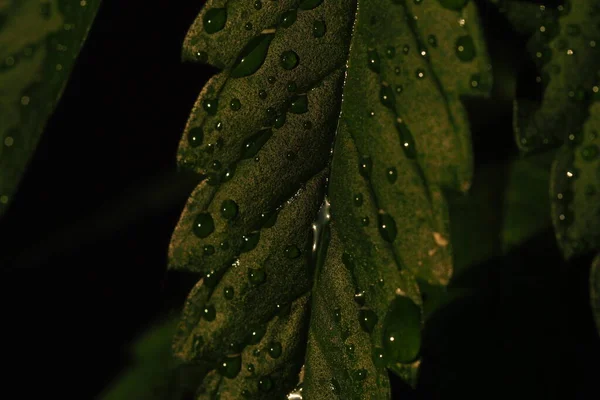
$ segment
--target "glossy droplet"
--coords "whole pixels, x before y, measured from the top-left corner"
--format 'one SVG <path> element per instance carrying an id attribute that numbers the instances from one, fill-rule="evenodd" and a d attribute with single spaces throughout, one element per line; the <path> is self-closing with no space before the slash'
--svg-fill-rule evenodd
<path id="1" fill-rule="evenodd" d="M 294 96 L 294 97 L 291 102 L 290 106 L 289 111 L 295 114 L 302 114 L 307 112 L 308 110 L 308 100 L 307 95 L 302 95 Z"/>
<path id="2" fill-rule="evenodd" d="M 296 92 L 297 88 L 297 84 L 293 81 L 289 81 L 287 87 L 288 92 L 292 93 Z"/>
<path id="3" fill-rule="evenodd" d="M 208 305 L 203 308 L 202 313 L 203 318 L 208 321 L 213 321 L 216 317 L 216 311 L 214 306 L 212 305 Z"/>
<path id="4" fill-rule="evenodd" d="M 361 225 L 366 227 L 367 226 L 369 225 L 370 221 L 369 217 L 365 216 L 366 217 L 361 218 Z"/>
<path id="5" fill-rule="evenodd" d="M 268 96 L 268 92 L 267 94 L 266 90 L 260 89 L 262 90 L 259 90 L 258 94 L 259 98 L 263 100 L 267 98 Z"/>
<path id="6" fill-rule="evenodd" d="M 388 182 L 392 183 L 392 184 L 396 182 L 397 178 L 397 171 L 395 167 L 391 167 L 386 170 L 386 177 L 388 181 Z"/>
<path id="7" fill-rule="evenodd" d="M 352 274 L 355 268 L 354 261 L 352 260 L 352 256 L 348 253 L 344 253 L 342 256 L 342 262 L 347 269 L 348 269 Z"/>
<path id="8" fill-rule="evenodd" d="M 203 254 L 206 256 L 210 256 L 214 254 L 215 253 L 215 249 L 214 246 L 210 245 L 205 245 L 203 249 Z"/>
<path id="9" fill-rule="evenodd" d="M 204 29 L 208 34 L 212 34 L 217 32 L 223 29 L 226 23 L 227 19 L 227 10 L 224 8 L 214 8 L 208 10 L 205 14 L 203 18 L 203 25 Z"/>
<path id="10" fill-rule="evenodd" d="M 436 48 L 437 46 L 437 39 L 435 35 L 431 34 L 427 36 L 427 41 L 431 47 Z"/>
<path id="11" fill-rule="evenodd" d="M 461 61 L 466 62 L 473 60 L 475 58 L 476 52 L 474 43 L 472 37 L 468 35 L 466 35 L 458 38 L 455 45 L 456 53 L 458 57 Z"/>
<path id="12" fill-rule="evenodd" d="M 302 0 L 299 5 L 300 10 L 310 10 L 315 8 L 320 5 L 323 1 L 324 0 Z"/>
<path id="13" fill-rule="evenodd" d="M 462 10 L 466 5 L 468 2 L 468 0 L 438 0 L 438 1 L 442 7 L 446 8 L 451 10 L 458 11 Z"/>
<path id="14" fill-rule="evenodd" d="M 275 359 L 280 357 L 282 353 L 282 347 L 280 343 L 278 342 L 271 342 L 269 345 L 268 349 L 268 353 L 271 357 Z"/>
<path id="15" fill-rule="evenodd" d="M 187 138 L 189 146 L 194 148 L 200 146 L 203 142 L 204 136 L 203 131 L 201 127 L 196 127 L 189 130 Z"/>
<path id="16" fill-rule="evenodd" d="M 208 60 L 208 54 L 204 51 L 197 51 L 196 54 L 196 58 L 199 62 L 204 63 L 206 63 Z"/>
<path id="17" fill-rule="evenodd" d="M 339 323 L 341 320 L 341 309 L 339 308 L 335 308 L 334 311 L 333 317 L 335 321 Z"/>
<path id="18" fill-rule="evenodd" d="M 381 368 L 386 366 L 387 362 L 387 357 L 385 357 L 385 353 L 383 348 L 379 347 L 375 347 L 373 351 L 372 357 L 374 365 L 378 368 Z"/>
<path id="19" fill-rule="evenodd" d="M 359 171 L 360 175 L 364 177 L 365 179 L 369 179 L 371 174 L 372 166 L 372 160 L 370 156 L 366 155 L 363 155 L 359 163 Z"/>
<path id="20" fill-rule="evenodd" d="M 393 242 L 397 235 L 397 229 L 395 221 L 389 214 L 385 213 L 380 213 L 378 216 L 378 225 L 379 231 L 384 240 L 388 242 Z"/>
<path id="21" fill-rule="evenodd" d="M 400 143 L 405 154 L 407 158 L 412 159 L 416 159 L 416 149 L 414 139 L 411 132 L 406 125 L 402 120 L 397 120 L 395 125 L 398 132 L 399 136 Z"/>
<path id="22" fill-rule="evenodd" d="M 221 208 L 221 214 L 224 218 L 229 220 L 234 218 L 237 215 L 238 211 L 238 205 L 233 200 L 229 199 L 222 201 Z"/>
<path id="23" fill-rule="evenodd" d="M 330 382 L 330 388 L 333 394 L 337 396 L 339 396 L 341 393 L 341 388 L 339 382 L 334 378 L 332 378 Z"/>
<path id="24" fill-rule="evenodd" d="M 215 288 L 218 283 L 219 277 L 216 272 L 216 271 L 212 270 L 205 274 L 203 281 L 205 286 L 209 288 Z"/>
<path id="25" fill-rule="evenodd" d="M 423 68 L 419 68 L 415 71 L 415 75 L 417 79 L 421 79 L 425 78 L 425 70 Z"/>
<path id="26" fill-rule="evenodd" d="M 472 74 L 470 78 L 470 86 L 474 89 L 479 88 L 480 86 L 481 75 L 479 74 Z"/>
<path id="27" fill-rule="evenodd" d="M 286 155 L 286 159 L 291 161 L 296 159 L 296 153 L 292 152 L 287 152 Z"/>
<path id="28" fill-rule="evenodd" d="M 394 110 L 395 106 L 395 97 L 394 93 L 392 89 L 389 85 L 383 84 L 382 83 L 380 90 L 380 100 L 382 104 L 386 107 L 391 109 Z"/>
<path id="29" fill-rule="evenodd" d="M 408 363 L 414 361 L 418 356 L 421 344 L 421 312 L 419 307 L 409 298 L 405 296 L 396 296 L 389 308 L 384 321 L 384 334 L 383 347 L 389 362 L 394 363 L 398 362 L 403 363 Z"/>
<path id="30" fill-rule="evenodd" d="M 410 46 L 408 45 L 404 45 L 402 50 L 403 52 L 403 54 L 408 55 L 408 54 L 410 51 Z"/>
<path id="31" fill-rule="evenodd" d="M 368 333 L 372 332 L 378 320 L 377 316 L 373 310 L 367 309 L 361 309 L 359 312 L 359 322 L 363 330 Z"/>
<path id="32" fill-rule="evenodd" d="M 242 158 L 246 159 L 255 157 L 262 147 L 268 140 L 272 134 L 272 129 L 263 129 L 247 139 L 243 144 L 242 153 Z"/>
<path id="33" fill-rule="evenodd" d="M 265 282 L 266 278 L 266 273 L 263 268 L 260 268 L 256 269 L 248 269 L 248 278 L 251 284 L 255 285 L 259 285 Z"/>
<path id="34" fill-rule="evenodd" d="M 600 150 L 598 146 L 593 144 L 586 146 L 582 149 L 580 154 L 581 154 L 583 160 L 586 161 L 593 161 L 597 159 L 599 154 L 600 154 Z"/>
<path id="35" fill-rule="evenodd" d="M 362 381 L 366 379 L 367 375 L 368 374 L 366 369 L 359 369 L 352 372 L 352 378 L 356 381 Z"/>
<path id="36" fill-rule="evenodd" d="M 260 391 L 264 392 L 268 392 L 272 389 L 273 385 L 273 383 L 270 377 L 266 376 L 259 379 L 258 383 L 258 387 Z"/>
<path id="37" fill-rule="evenodd" d="M 314 38 L 320 38 L 324 36 L 326 32 L 326 25 L 324 21 L 319 20 L 315 20 L 313 23 L 312 33 Z"/>
<path id="38" fill-rule="evenodd" d="M 284 113 L 279 113 L 275 118 L 273 122 L 273 127 L 278 129 L 282 127 L 285 123 L 286 119 L 286 114 Z"/>
<path id="39" fill-rule="evenodd" d="M 356 194 L 355 193 L 353 200 L 354 205 L 358 207 L 362 206 L 363 202 L 363 195 L 360 193 Z"/>
<path id="40" fill-rule="evenodd" d="M 206 213 L 202 213 L 195 217 L 193 228 L 193 232 L 197 237 L 201 238 L 205 238 L 212 234 L 214 230 L 214 222 L 210 214 Z"/>
<path id="41" fill-rule="evenodd" d="M 244 27 L 245 29 L 249 31 L 253 29 L 253 24 L 251 22 L 247 22 Z"/>
<path id="42" fill-rule="evenodd" d="M 261 341 L 266 332 L 266 329 L 262 326 L 255 326 L 250 329 L 250 331 L 248 337 L 248 343 L 252 345 L 257 344 Z"/>
<path id="43" fill-rule="evenodd" d="M 280 25 L 285 28 L 287 28 L 294 24 L 297 18 L 297 11 L 294 9 L 285 12 L 281 15 L 280 20 Z"/>
<path id="44" fill-rule="evenodd" d="M 254 3 L 254 9 L 258 11 L 258 10 L 262 9 L 262 2 L 259 0 L 255 0 Z"/>
<path id="45" fill-rule="evenodd" d="M 230 101 L 230 106 L 231 110 L 236 111 L 240 110 L 241 108 L 241 102 L 239 99 L 235 98 Z"/>
<path id="46" fill-rule="evenodd" d="M 354 298 L 355 302 L 361 306 L 364 306 L 366 299 L 366 295 L 364 291 L 360 290 L 361 291 L 357 291 L 354 295 Z"/>
<path id="47" fill-rule="evenodd" d="M 203 109 L 210 115 L 214 116 L 217 112 L 218 102 L 216 99 L 205 99 L 207 100 L 203 100 L 202 105 Z"/>
<path id="48" fill-rule="evenodd" d="M 282 67 L 283 68 L 287 70 L 291 70 L 295 68 L 298 64 L 299 62 L 299 58 L 297 54 L 293 51 L 292 50 L 288 50 L 283 52 L 280 57 L 280 63 Z"/>
<path id="49" fill-rule="evenodd" d="M 238 78 L 248 76 L 256 72 L 263 64 L 267 54 L 271 42 L 275 34 L 264 34 L 251 39 L 241 52 L 238 58 L 232 67 L 230 74 L 231 77 Z"/>
<path id="50" fill-rule="evenodd" d="M 227 357 L 218 364 L 218 370 L 219 374 L 225 377 L 230 379 L 234 379 L 239 373 L 241 369 L 242 360 L 240 355 L 236 355 L 238 356 L 233 356 Z"/>
<path id="51" fill-rule="evenodd" d="M 229 300 L 233 299 L 234 295 L 234 288 L 230 286 L 226 286 L 223 291 L 224 297 L 228 300 Z"/>
<path id="52" fill-rule="evenodd" d="M 276 210 L 274 211 L 265 211 L 261 213 L 260 218 L 260 226 L 263 228 L 270 228 L 274 226 L 277 219 L 278 211 Z"/>
<path id="53" fill-rule="evenodd" d="M 379 56 L 376 50 L 372 49 L 367 51 L 368 66 L 373 72 L 378 73 L 380 72 L 381 64 Z"/>
<path id="54" fill-rule="evenodd" d="M 285 256 L 289 259 L 293 259 L 298 258 L 301 254 L 300 250 L 297 246 L 293 245 L 289 245 L 291 246 L 287 246 L 284 251 Z"/>
<path id="55" fill-rule="evenodd" d="M 253 374 L 255 370 L 255 368 L 254 364 L 250 363 L 248 365 L 247 363 L 247 368 L 246 368 L 249 373 Z"/>
<path id="56" fill-rule="evenodd" d="M 385 53 L 387 57 L 391 59 L 395 56 L 396 52 L 395 47 L 391 46 L 387 46 L 386 49 Z"/>
<path id="57" fill-rule="evenodd" d="M 242 245 L 240 250 L 242 253 L 251 251 L 252 250 L 256 247 L 258 243 L 260 238 L 260 234 L 259 231 L 256 231 L 242 237 Z"/>

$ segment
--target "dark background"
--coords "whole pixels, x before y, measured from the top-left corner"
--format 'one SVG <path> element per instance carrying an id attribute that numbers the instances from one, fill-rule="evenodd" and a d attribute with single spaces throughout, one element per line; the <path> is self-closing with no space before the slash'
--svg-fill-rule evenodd
<path id="1" fill-rule="evenodd" d="M 11 372 L 3 377 L 3 391 L 21 393 L 20 398 L 32 398 L 38 395 L 85 398 L 95 397 L 129 363 L 128 344 L 154 320 L 183 303 L 186 292 L 198 277 L 165 272 L 168 241 L 184 204 L 198 179 L 175 173 L 176 148 L 191 107 L 206 80 L 217 70 L 207 66 L 180 63 L 180 48 L 187 29 L 204 3 L 199 1 L 177 1 L 105 0 L 55 113 L 50 121 L 8 214 L 0 221 L 1 265 L 4 270 L 0 284 L 3 323 L 2 360 Z M 562 263 L 551 231 L 546 231 L 506 257 L 493 259 L 463 278 L 462 284 L 482 289 L 474 298 L 456 303 L 431 322 L 433 334 L 426 334 L 427 347 L 418 397 L 471 397 L 598 398 L 587 394 L 599 372 L 600 351 L 587 300 L 586 276 L 590 258 Z M 511 132 L 511 103 L 497 86 L 492 99 L 468 104 L 473 118 L 474 143 L 477 165 L 508 159 L 516 155 Z M 524 38 L 508 33 L 508 26 L 492 8 L 481 6 L 493 62 L 514 73 L 518 82 L 532 82 L 533 69 L 524 53 Z M 540 95 L 535 85 L 522 84 L 520 94 L 534 98 Z M 395 394 L 406 393 L 399 381 L 394 381 Z"/>

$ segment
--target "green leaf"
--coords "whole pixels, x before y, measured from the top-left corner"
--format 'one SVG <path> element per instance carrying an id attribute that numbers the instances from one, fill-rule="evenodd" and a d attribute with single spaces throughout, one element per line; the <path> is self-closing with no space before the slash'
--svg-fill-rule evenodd
<path id="1" fill-rule="evenodd" d="M 461 96 L 486 95 L 491 85 L 490 69 L 474 4 L 463 1 L 323 1 L 247 2 L 210 0 L 190 29 L 184 45 L 184 58 L 210 63 L 224 69 L 207 83 L 193 109 L 177 154 L 180 166 L 207 177 L 191 194 L 171 239 L 170 267 L 198 272 L 204 277 L 190 294 L 174 344 L 176 358 L 187 364 L 203 363 L 213 370 L 198 381 L 197 398 L 279 398 L 294 388 L 304 363 L 302 392 L 309 398 L 390 398 L 386 367 L 411 381 L 418 372 L 421 330 L 425 314 L 420 291 L 443 288 L 452 276 L 452 255 L 447 207 L 442 188 L 465 192 L 471 185 L 472 167 L 470 132 Z M 331 207 L 323 206 L 319 222 L 314 224 L 326 184 Z"/>
<path id="2" fill-rule="evenodd" d="M 600 335 L 600 253 L 594 259 L 591 266 L 589 283 L 590 285 L 590 298 L 593 315 L 596 322 L 597 329 Z"/>
<path id="3" fill-rule="evenodd" d="M 563 146 L 558 153 L 553 165 L 550 193 L 552 201 L 552 217 L 558 242 L 564 255 L 567 259 L 577 255 L 600 249 L 600 102 L 594 102 L 589 110 L 589 117 L 579 135 L 577 143 Z"/>
<path id="4" fill-rule="evenodd" d="M 65 0 L 0 1 L 0 215 L 5 211 L 13 196 L 22 175 L 31 156 L 34 151 L 47 120 L 57 103 L 65 86 L 67 79 L 97 11 L 100 0 L 69 1 Z"/>
<path id="5" fill-rule="evenodd" d="M 515 106 L 515 132 L 518 145 L 525 152 L 572 141 L 580 133 L 581 127 L 587 117 L 587 108 L 591 100 L 598 95 L 600 80 L 598 72 L 600 68 L 600 7 L 595 0 L 572 0 L 555 10 L 544 8 L 536 15 L 537 28 L 528 45 L 531 53 L 541 71 L 536 80 L 543 89 L 543 98 L 540 103 L 525 99 L 517 99 Z"/>

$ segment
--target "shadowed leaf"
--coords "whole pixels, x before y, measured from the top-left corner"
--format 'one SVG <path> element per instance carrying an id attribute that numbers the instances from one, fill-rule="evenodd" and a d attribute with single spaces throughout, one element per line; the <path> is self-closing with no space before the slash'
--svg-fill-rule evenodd
<path id="1" fill-rule="evenodd" d="M 593 315 L 596 322 L 597 329 L 600 335 L 600 255 L 597 255 L 593 261 L 591 266 L 590 273 L 590 298 Z"/>

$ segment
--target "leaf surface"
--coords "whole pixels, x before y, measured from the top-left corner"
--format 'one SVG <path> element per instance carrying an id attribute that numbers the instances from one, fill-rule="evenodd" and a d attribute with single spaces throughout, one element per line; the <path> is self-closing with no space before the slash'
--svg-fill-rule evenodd
<path id="1" fill-rule="evenodd" d="M 0 2 L 0 215 L 5 211 L 13 196 L 28 162 L 36 147 L 47 120 L 58 102 L 80 49 L 86 37 L 100 4 L 100 0 L 69 1 L 63 0 L 26 0 Z"/>
<path id="2" fill-rule="evenodd" d="M 304 362 L 302 391 L 309 398 L 390 398 L 386 366 L 410 381 L 417 372 L 423 316 L 422 287 L 444 287 L 452 275 L 452 259 L 447 208 L 442 188 L 465 191 L 470 187 L 472 168 L 470 134 L 461 96 L 486 94 L 491 85 L 491 75 L 474 4 L 465 2 L 441 1 L 262 1 L 252 2 L 210 0 L 190 29 L 184 45 L 184 58 L 208 62 L 224 69 L 205 86 L 192 111 L 179 149 L 178 164 L 207 177 L 190 196 L 171 240 L 170 267 L 193 270 L 204 276 L 189 296 L 174 344 L 175 355 L 186 364 L 207 363 L 212 369 L 199 384 L 196 398 L 210 398 L 218 393 L 223 398 L 277 398 L 293 389 Z M 326 181 L 331 208 L 323 207 L 320 222 L 313 225 L 323 199 Z M 241 356 L 241 366 L 230 372 L 225 365 Z M 273 358 L 273 342 L 282 346 Z M 292 309 L 282 317 L 280 309 Z"/>
<path id="3" fill-rule="evenodd" d="M 597 255 L 594 259 L 591 266 L 590 271 L 590 277 L 589 281 L 590 287 L 590 298 L 593 315 L 596 322 L 597 329 L 600 335 L 600 255 Z"/>

